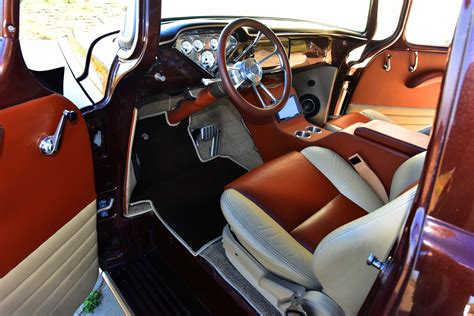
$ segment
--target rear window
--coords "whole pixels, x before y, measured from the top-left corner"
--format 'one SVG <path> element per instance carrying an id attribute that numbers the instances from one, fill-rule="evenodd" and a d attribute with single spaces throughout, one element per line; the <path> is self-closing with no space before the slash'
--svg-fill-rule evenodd
<path id="1" fill-rule="evenodd" d="M 405 33 L 406 39 L 409 43 L 420 45 L 443 47 L 449 46 L 452 40 L 457 20 L 460 12 L 461 4 L 461 0 L 413 0 L 412 6 L 408 20 Z"/>

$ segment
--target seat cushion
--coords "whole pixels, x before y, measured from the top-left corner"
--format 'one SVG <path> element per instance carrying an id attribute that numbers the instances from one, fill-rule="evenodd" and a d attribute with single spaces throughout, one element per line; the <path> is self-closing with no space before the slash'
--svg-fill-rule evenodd
<path id="1" fill-rule="evenodd" d="M 319 287 L 319 283 L 311 272 L 311 255 L 321 240 L 333 230 L 382 206 L 382 202 L 366 183 L 345 160 L 330 150 L 311 146 L 300 153 L 296 152 L 290 153 L 265 164 L 253 170 L 226 187 L 221 202 L 222 209 L 227 220 L 238 239 L 251 254 L 268 269 L 278 275 L 312 289 Z"/>

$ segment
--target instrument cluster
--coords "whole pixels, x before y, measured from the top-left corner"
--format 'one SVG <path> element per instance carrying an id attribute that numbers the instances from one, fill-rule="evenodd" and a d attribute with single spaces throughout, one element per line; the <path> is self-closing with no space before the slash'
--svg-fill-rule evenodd
<path id="1" fill-rule="evenodd" d="M 214 76 L 217 72 L 217 47 L 220 31 L 218 30 L 189 30 L 191 31 L 186 31 L 180 34 L 176 40 L 174 47 L 180 52 L 210 74 Z M 226 48 L 228 55 L 234 51 L 238 45 L 238 42 L 234 36 L 230 36 Z"/>

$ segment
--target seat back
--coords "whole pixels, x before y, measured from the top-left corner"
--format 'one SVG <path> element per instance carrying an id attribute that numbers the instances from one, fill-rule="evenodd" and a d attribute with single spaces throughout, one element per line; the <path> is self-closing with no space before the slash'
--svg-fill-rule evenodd
<path id="1" fill-rule="evenodd" d="M 313 271 L 323 288 L 323 292 L 333 299 L 349 316 L 357 314 L 376 278 L 378 273 L 376 269 L 366 264 L 369 254 L 372 253 L 385 260 L 402 227 L 414 201 L 417 189 L 417 183 L 423 167 L 425 156 L 424 152 L 409 159 L 397 169 L 393 176 L 389 202 L 378 209 L 333 231 L 322 240 L 316 249 L 313 258 Z"/>

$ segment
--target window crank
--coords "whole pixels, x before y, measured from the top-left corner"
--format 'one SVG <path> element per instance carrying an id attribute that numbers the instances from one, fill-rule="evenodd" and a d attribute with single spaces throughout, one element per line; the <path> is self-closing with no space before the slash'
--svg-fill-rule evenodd
<path id="1" fill-rule="evenodd" d="M 58 125 L 53 135 L 46 136 L 40 139 L 39 148 L 41 153 L 47 156 L 51 156 L 57 153 L 59 149 L 62 135 L 66 121 L 66 119 L 70 121 L 74 121 L 77 117 L 77 113 L 73 111 L 64 110 L 61 117 Z"/>

